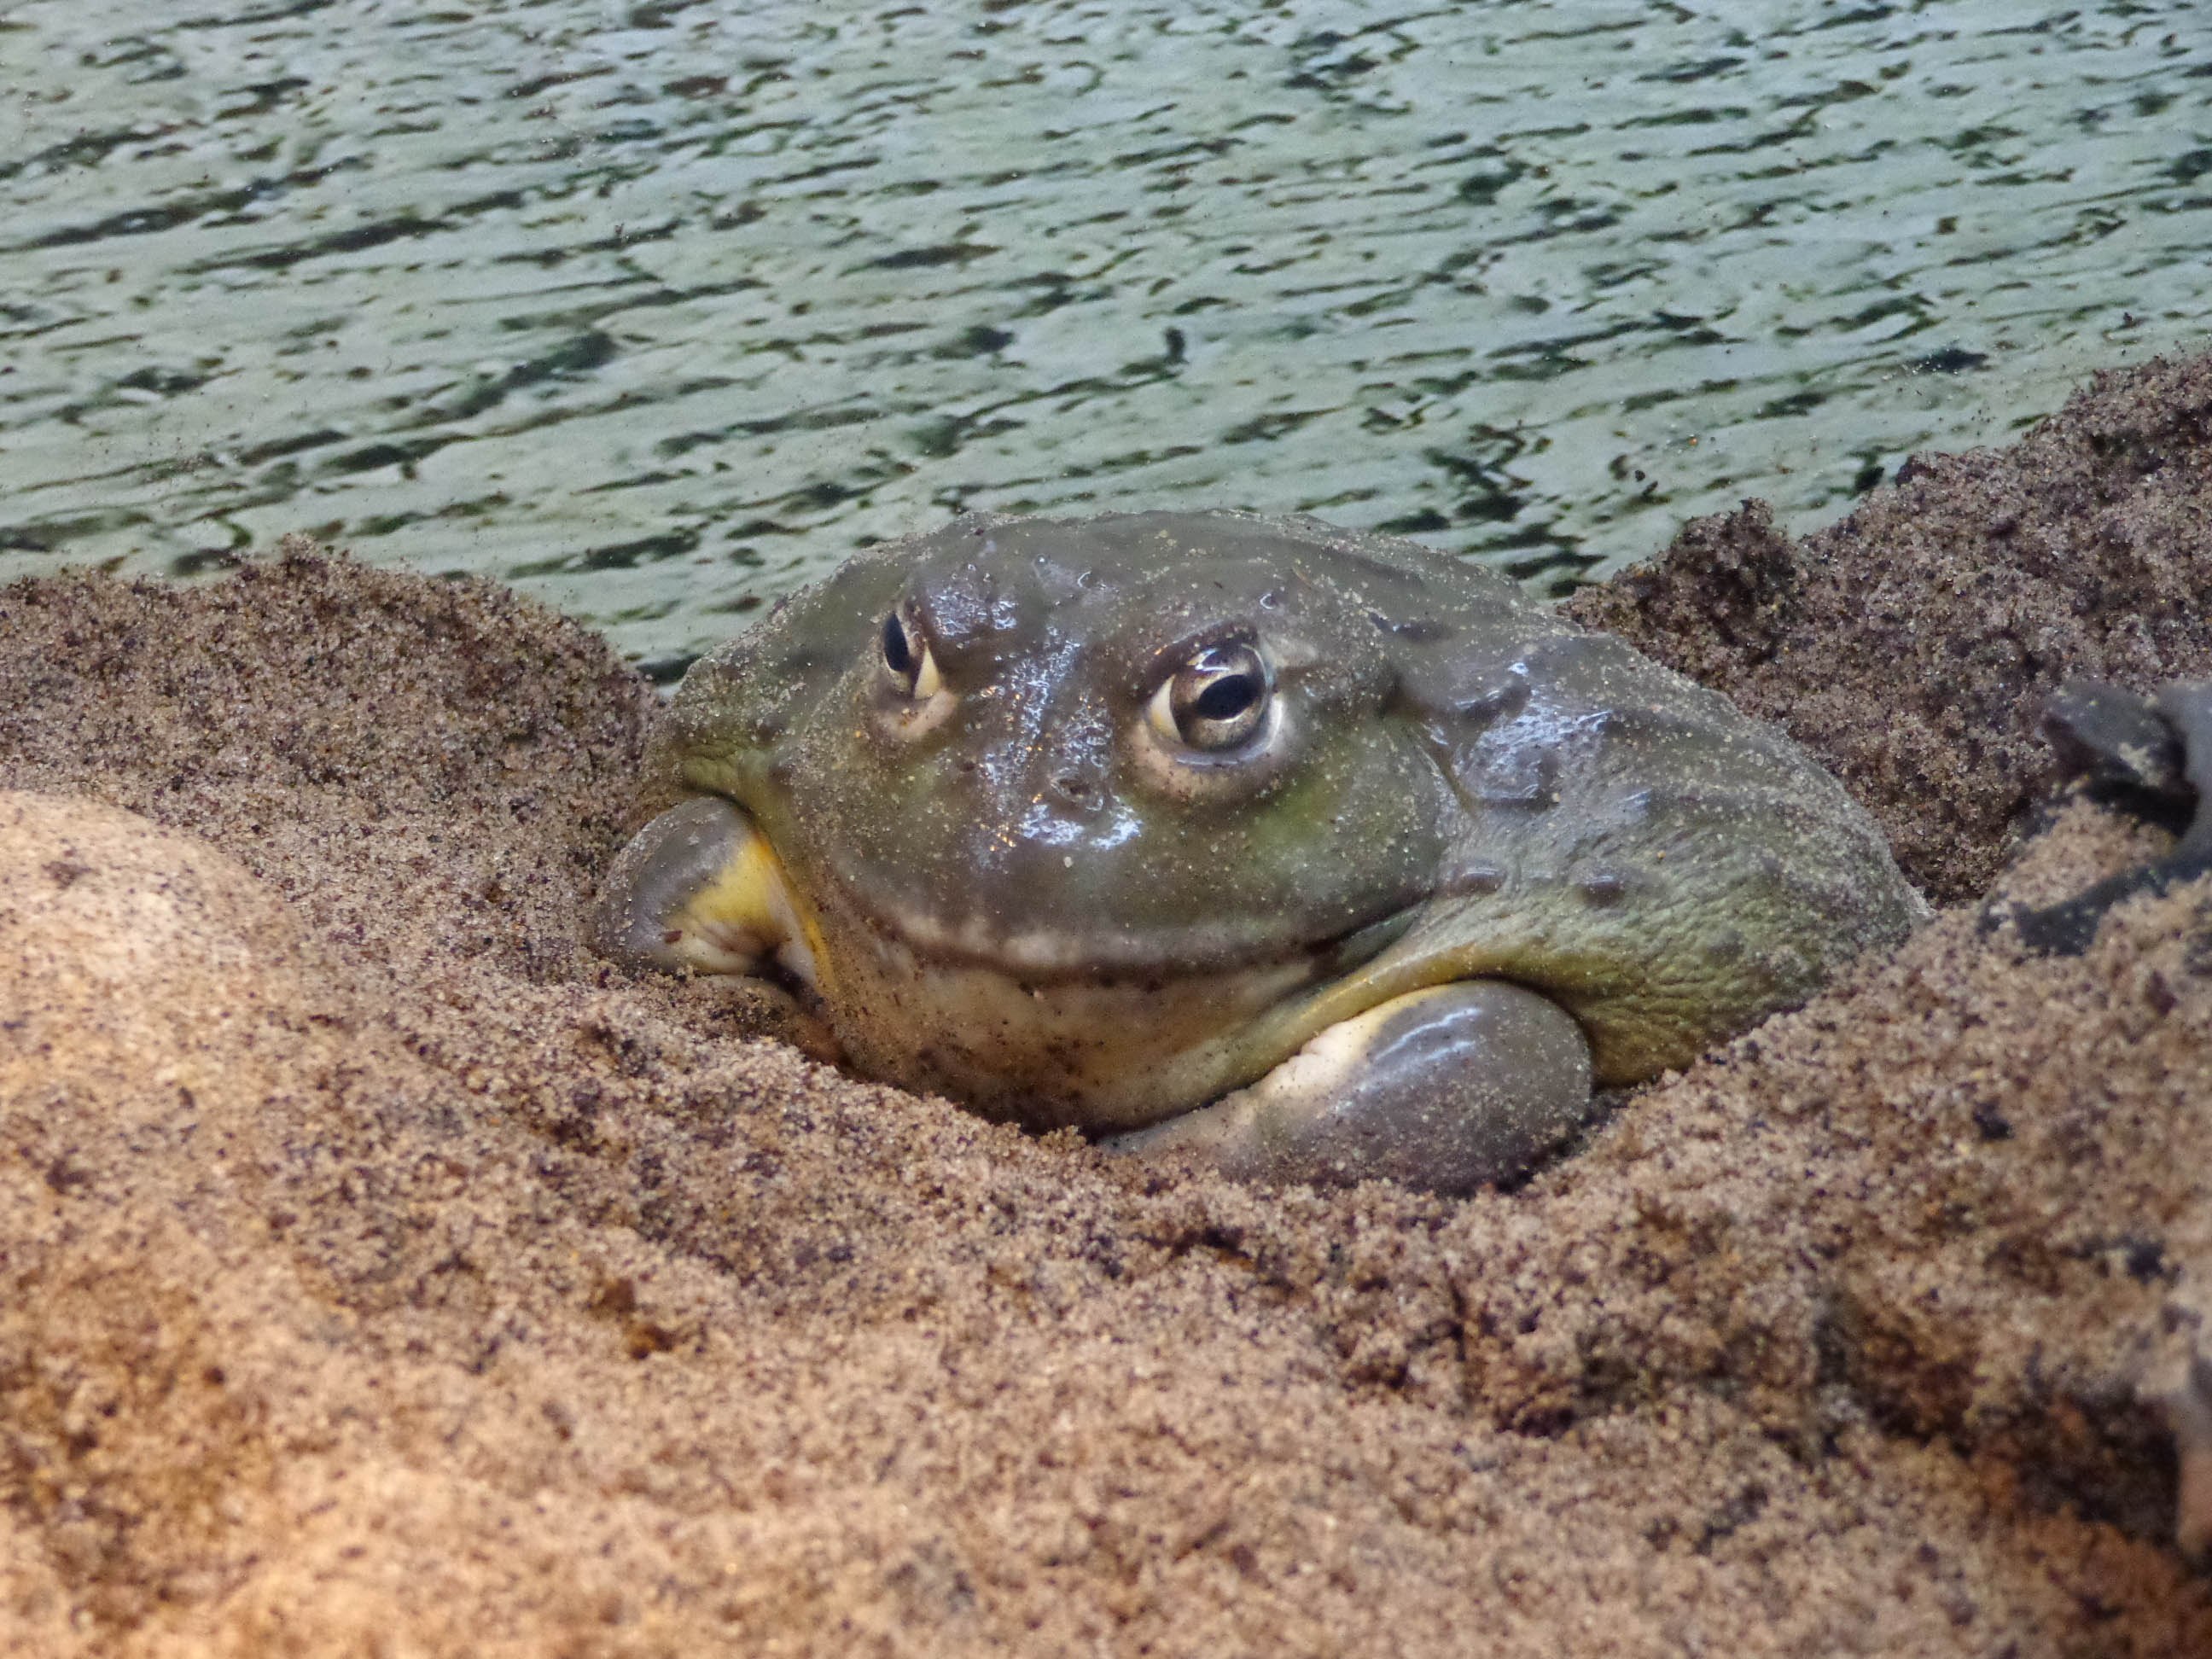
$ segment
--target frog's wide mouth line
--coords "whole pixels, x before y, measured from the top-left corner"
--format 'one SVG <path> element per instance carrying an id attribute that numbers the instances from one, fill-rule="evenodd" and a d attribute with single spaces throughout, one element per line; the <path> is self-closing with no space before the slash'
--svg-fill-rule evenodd
<path id="1" fill-rule="evenodd" d="M 1215 922 L 1145 932 L 1035 928 L 1012 933 L 999 932 L 980 913 L 951 921 L 915 906 L 872 902 L 849 880 L 833 876 L 836 896 L 871 932 L 906 949 L 922 967 L 988 970 L 1039 988 L 1085 982 L 1207 979 L 1245 970 L 1270 970 L 1302 963 L 1310 963 L 1316 979 L 1351 970 L 1379 954 L 1414 925 L 1423 901 L 1397 899 L 1328 933 L 1297 935 Z"/>
<path id="2" fill-rule="evenodd" d="M 878 899 L 880 889 L 831 857 L 793 858 L 748 804 L 729 794 L 702 793 L 691 800 L 726 802 L 737 819 L 725 860 L 672 912 L 646 911 L 672 925 L 660 938 L 694 971 L 771 978 L 796 993 L 832 1003 L 872 975 L 862 959 L 872 953 L 877 973 L 896 960 L 900 975 L 986 975 L 1032 996 L 1083 990 L 1163 993 L 1179 987 L 1209 1000 L 1246 1001 L 1230 988 L 1263 981 L 1293 1000 L 1357 974 L 1413 928 L 1435 893 L 1386 894 L 1339 928 L 1307 936 L 1215 921 L 1146 932 L 1036 928 L 1006 933 L 979 910 L 952 921 L 918 905 Z"/>
<path id="3" fill-rule="evenodd" d="M 793 901 L 821 927 L 822 908 L 810 886 L 877 936 L 897 942 L 925 964 L 993 970 L 1040 986 L 1082 981 L 1196 978 L 1310 961 L 1318 980 L 1347 975 L 1384 953 L 1438 903 L 1498 891 L 1497 874 L 1486 867 L 1414 889 L 1379 895 L 1333 929 L 1305 933 L 1214 920 L 1166 929 L 1140 931 L 1042 927 L 1011 933 L 996 928 L 979 909 L 953 920 L 881 894 L 884 890 L 830 855 L 800 860 L 762 829 L 794 890 Z M 740 811 L 759 825 L 753 809 L 737 800 Z"/>
<path id="4" fill-rule="evenodd" d="M 836 914 L 884 941 L 895 941 L 927 965 L 993 970 L 1039 986 L 1085 981 L 1194 978 L 1311 961 L 1319 977 L 1350 970 L 1379 953 L 1415 923 L 1424 907 L 1442 896 L 1431 884 L 1377 893 L 1363 903 L 1341 904 L 1342 921 L 1326 929 L 1298 933 L 1260 919 L 1241 922 L 1216 918 L 1169 928 L 1138 930 L 1046 927 L 1010 930 L 996 926 L 980 904 L 954 917 L 902 898 L 836 850 L 799 835 L 773 791 L 738 769 L 690 764 L 684 770 L 690 797 L 726 800 L 768 848 L 787 898 L 803 921 L 818 957 L 828 924 Z"/>

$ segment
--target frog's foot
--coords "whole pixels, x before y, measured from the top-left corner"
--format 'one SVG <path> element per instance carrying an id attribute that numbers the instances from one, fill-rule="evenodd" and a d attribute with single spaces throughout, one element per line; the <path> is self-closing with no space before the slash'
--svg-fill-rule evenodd
<path id="1" fill-rule="evenodd" d="M 726 799 L 696 796 L 652 819 L 623 849 L 611 867 L 590 924 L 591 943 L 601 954 L 633 966 L 747 978 L 757 982 L 761 995 L 799 1008 L 788 987 L 811 992 L 817 981 L 816 956 L 775 855 L 746 817 Z"/>
<path id="2" fill-rule="evenodd" d="M 1592 1109 L 1592 1070 L 1588 1040 L 1564 1009 L 1532 991 L 1499 981 L 1469 981 L 1408 994 L 1324 1030 L 1261 1079 L 1207 1106 L 1101 1143 L 1117 1152 L 1197 1154 L 1235 1178 L 1335 1184 L 1379 1178 L 1445 1194 L 1462 1194 L 1524 1174 L 1577 1128 Z"/>
<path id="3" fill-rule="evenodd" d="M 2177 831 L 2180 838 L 2171 854 L 2114 876 L 2058 904 L 2014 913 L 2019 936 L 2027 947 L 2045 954 L 2078 955 L 2087 950 L 2104 915 L 2118 902 L 2140 892 L 2157 893 L 2212 871 L 2212 682 L 2174 683 L 2149 700 L 2096 683 L 2073 682 L 2062 688 L 2045 711 L 2043 725 L 2069 777 L 2080 777 L 2088 793 Z"/>

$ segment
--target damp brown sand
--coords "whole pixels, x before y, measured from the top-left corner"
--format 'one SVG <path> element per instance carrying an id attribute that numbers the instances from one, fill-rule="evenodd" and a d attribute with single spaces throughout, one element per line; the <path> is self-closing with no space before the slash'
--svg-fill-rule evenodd
<path id="1" fill-rule="evenodd" d="M 2212 1265 L 2212 883 L 2124 906 L 2081 958 L 2033 958 L 1978 918 L 1984 892 L 2056 898 L 2158 847 L 2159 836 L 2079 803 L 2023 847 L 2020 811 L 2041 787 L 2028 704 L 2069 672 L 2153 679 L 2212 672 L 2212 362 L 2110 377 L 2010 451 L 1928 461 L 1839 527 L 1790 544 L 1753 515 L 1693 527 L 1656 568 L 1578 602 L 1792 728 L 1838 766 L 1952 910 L 1891 957 L 1634 1100 L 1577 1156 L 1513 1195 L 1265 1193 L 1123 1165 L 830 1073 L 745 1033 L 747 1011 L 708 986 L 629 978 L 579 951 L 578 904 L 616 842 L 652 699 L 588 635 L 499 592 L 295 556 L 195 591 L 67 579 L 0 589 L 0 1650 L 33 1654 L 2212 1654 L 2212 1593 L 2168 1545 L 2173 1457 L 2153 1395 L 2182 1364 Z"/>

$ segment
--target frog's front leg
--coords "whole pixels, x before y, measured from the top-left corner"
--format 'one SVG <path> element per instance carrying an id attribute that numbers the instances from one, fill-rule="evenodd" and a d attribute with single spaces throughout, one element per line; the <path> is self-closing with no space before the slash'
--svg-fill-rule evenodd
<path id="1" fill-rule="evenodd" d="M 2045 710 L 2044 725 L 2067 774 L 2082 778 L 2091 792 L 2178 830 L 2179 841 L 2170 854 L 2118 874 L 2058 904 L 2015 913 L 2018 935 L 2029 948 L 2047 954 L 2080 955 L 2087 949 L 2104 915 L 2118 902 L 2141 892 L 2156 893 L 2212 871 L 2212 682 L 2173 683 L 2148 699 L 2095 683 L 2076 682 L 2062 688 Z"/>
<path id="2" fill-rule="evenodd" d="M 1206 1106 L 1102 1143 L 1110 1150 L 1137 1153 L 1195 1152 L 1232 1177 L 1334 1184 L 1378 1178 L 1432 1191 L 1458 1194 L 1522 1175 L 1568 1137 L 1592 1109 L 1592 1068 L 1588 1041 L 1571 1017 L 1547 998 L 1503 981 L 1455 982 L 1403 995 L 1324 1030 L 1261 1079 Z"/>
<path id="3" fill-rule="evenodd" d="M 834 1058 L 837 1048 L 825 1025 L 786 986 L 811 993 L 817 982 L 817 956 L 774 851 L 744 814 L 726 799 L 703 796 L 690 799 L 654 817 L 617 854 L 589 925 L 592 944 L 601 954 L 633 966 L 723 976 L 749 1000 L 763 1027 L 818 1058 Z"/>
<path id="4" fill-rule="evenodd" d="M 745 815 L 726 799 L 702 795 L 688 799 L 653 818 L 620 851 L 606 878 L 591 925 L 593 944 L 604 955 L 638 966 L 722 975 L 750 975 L 773 961 L 807 983 L 815 978 L 811 956 L 775 854 Z"/>

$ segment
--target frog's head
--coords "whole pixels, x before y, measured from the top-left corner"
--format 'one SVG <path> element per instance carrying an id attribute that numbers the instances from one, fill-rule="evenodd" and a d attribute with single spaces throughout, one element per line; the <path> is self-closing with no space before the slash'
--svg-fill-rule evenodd
<path id="1" fill-rule="evenodd" d="M 1222 514 L 1146 514 L 1071 521 L 964 517 L 936 533 L 864 556 L 694 666 L 677 695 L 660 765 L 689 793 L 732 802 L 742 815 L 744 857 L 717 848 L 718 868 L 740 872 L 692 905 L 694 964 L 748 971 L 771 951 L 809 988 L 855 1065 L 1036 1121 L 1126 1126 L 1184 1108 L 1263 1071 L 1310 1035 L 1281 1012 L 1383 948 L 1431 895 L 1450 825 L 1450 792 L 1401 693 L 1400 653 L 1437 598 L 1419 564 L 1372 560 L 1327 526 Z"/>

